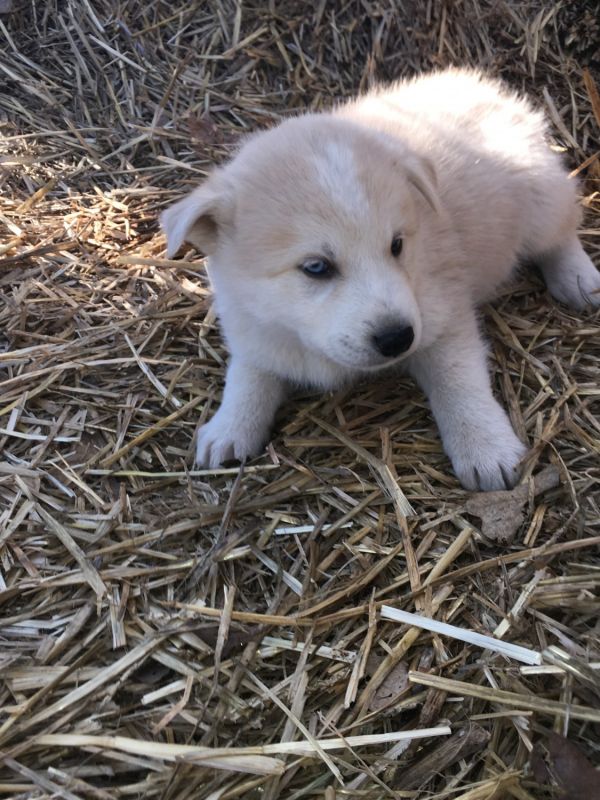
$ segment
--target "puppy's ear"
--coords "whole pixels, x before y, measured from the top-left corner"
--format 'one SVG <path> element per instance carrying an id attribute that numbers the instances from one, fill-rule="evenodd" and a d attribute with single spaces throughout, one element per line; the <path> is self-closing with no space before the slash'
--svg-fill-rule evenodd
<path id="1" fill-rule="evenodd" d="M 412 186 L 418 191 L 428 204 L 436 213 L 440 212 L 441 208 L 439 200 L 437 196 L 437 177 L 433 163 L 428 159 L 421 157 L 413 157 L 406 162 L 407 177 Z"/>
<path id="2" fill-rule="evenodd" d="M 232 200 L 224 185 L 217 175 L 213 174 L 205 183 L 182 199 L 162 212 L 160 222 L 167 239 L 167 257 L 172 258 L 185 241 L 192 243 L 205 255 L 211 255 L 215 252 L 222 227 L 232 220 Z"/>

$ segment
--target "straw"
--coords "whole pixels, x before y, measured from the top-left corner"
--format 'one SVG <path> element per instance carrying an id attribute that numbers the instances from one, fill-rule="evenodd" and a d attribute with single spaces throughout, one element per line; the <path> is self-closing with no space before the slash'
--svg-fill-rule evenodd
<path id="1" fill-rule="evenodd" d="M 597 754 L 599 599 L 600 316 L 589 309 L 578 313 L 551 300 L 535 271 L 524 267 L 481 314 L 493 391 L 530 449 L 518 495 L 474 499 L 457 482 L 424 396 L 406 375 L 379 375 L 329 393 L 298 386 L 279 412 L 268 448 L 250 463 L 198 469 L 193 462 L 195 432 L 220 406 L 229 354 L 220 329 L 202 254 L 189 245 L 169 260 L 158 220 L 161 212 L 231 156 L 244 137 L 298 113 L 322 110 L 375 84 L 450 65 L 479 66 L 530 97 L 549 119 L 549 138 L 576 179 L 585 210 L 580 239 L 596 264 L 600 264 L 600 126 L 597 0 L 417 2 L 143 2 L 137 0 L 0 1 L 0 797 L 249 800 L 485 798 L 494 794 L 532 800 L 531 755 L 543 747 L 542 728 L 560 730 L 591 762 Z M 551 764 L 547 796 L 562 792 Z M 390 607 L 412 615 L 390 620 Z M 537 485 L 549 468 L 554 480 Z"/>
<path id="2" fill-rule="evenodd" d="M 447 636 L 472 644 L 480 648 L 489 650 L 530 665 L 538 665 L 542 663 L 542 655 L 528 648 L 504 642 L 489 636 L 483 635 L 473 631 L 464 629 L 423 616 L 384 605 L 381 609 L 381 618 L 404 623 Z"/>

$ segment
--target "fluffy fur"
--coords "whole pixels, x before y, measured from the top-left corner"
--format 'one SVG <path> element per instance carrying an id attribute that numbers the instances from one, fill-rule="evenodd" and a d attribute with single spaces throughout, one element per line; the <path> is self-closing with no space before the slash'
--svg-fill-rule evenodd
<path id="1" fill-rule="evenodd" d="M 197 435 L 197 463 L 213 467 L 230 458 L 244 459 L 259 452 L 268 438 L 276 411 L 291 384 L 330 388 L 402 362 L 427 394 L 447 453 L 462 484 L 469 489 L 496 489 L 514 485 L 525 449 L 491 390 L 484 347 L 476 317 L 476 305 L 491 298 L 521 260 L 536 261 L 554 298 L 576 307 L 600 303 L 600 275 L 581 247 L 576 232 L 580 217 L 575 184 L 547 145 L 545 120 L 530 104 L 477 72 L 450 70 L 383 87 L 328 112 L 291 118 L 273 129 L 250 136 L 230 163 L 214 171 L 202 186 L 162 214 L 170 256 L 187 240 L 209 255 L 209 271 L 221 324 L 231 356 L 221 408 Z M 415 338 L 406 352 L 386 358 L 373 343 L 379 332 L 409 325 Z M 309 277 L 299 267 L 318 257 L 336 266 L 330 277 Z M 394 258 L 390 242 L 401 234 L 402 252 Z"/>

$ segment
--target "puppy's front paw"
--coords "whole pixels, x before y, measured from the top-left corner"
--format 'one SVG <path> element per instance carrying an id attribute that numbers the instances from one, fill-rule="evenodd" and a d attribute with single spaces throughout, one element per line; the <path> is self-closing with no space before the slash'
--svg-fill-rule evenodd
<path id="1" fill-rule="evenodd" d="M 516 436 L 507 421 L 494 437 L 493 429 L 483 432 L 470 431 L 464 437 L 453 443 L 453 452 L 448 452 L 456 474 L 464 488 L 473 491 L 485 491 L 511 489 L 518 481 L 520 474 L 520 462 L 528 449 Z"/>
<path id="2" fill-rule="evenodd" d="M 197 466 L 212 469 L 217 467 L 229 460 L 243 461 L 260 453 L 268 439 L 269 431 L 251 420 L 240 418 L 233 419 L 221 409 L 210 421 L 199 429 L 196 442 L 196 455 L 195 462 Z"/>
<path id="3" fill-rule="evenodd" d="M 512 489 L 519 479 L 519 463 L 527 451 L 527 447 L 515 435 L 511 429 L 510 435 L 498 440 L 491 440 L 487 436 L 479 438 L 475 436 L 464 442 L 449 455 L 458 478 L 466 490 L 487 492 L 502 489 Z"/>

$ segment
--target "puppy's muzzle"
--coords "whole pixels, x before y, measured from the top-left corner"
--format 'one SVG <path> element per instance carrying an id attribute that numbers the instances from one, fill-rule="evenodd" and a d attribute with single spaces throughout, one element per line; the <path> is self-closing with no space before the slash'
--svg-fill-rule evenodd
<path id="1" fill-rule="evenodd" d="M 414 331 L 412 326 L 393 326 L 381 330 L 377 333 L 373 335 L 373 343 L 377 351 L 386 358 L 391 358 L 396 357 L 407 351 L 411 346 L 414 340 Z"/>

